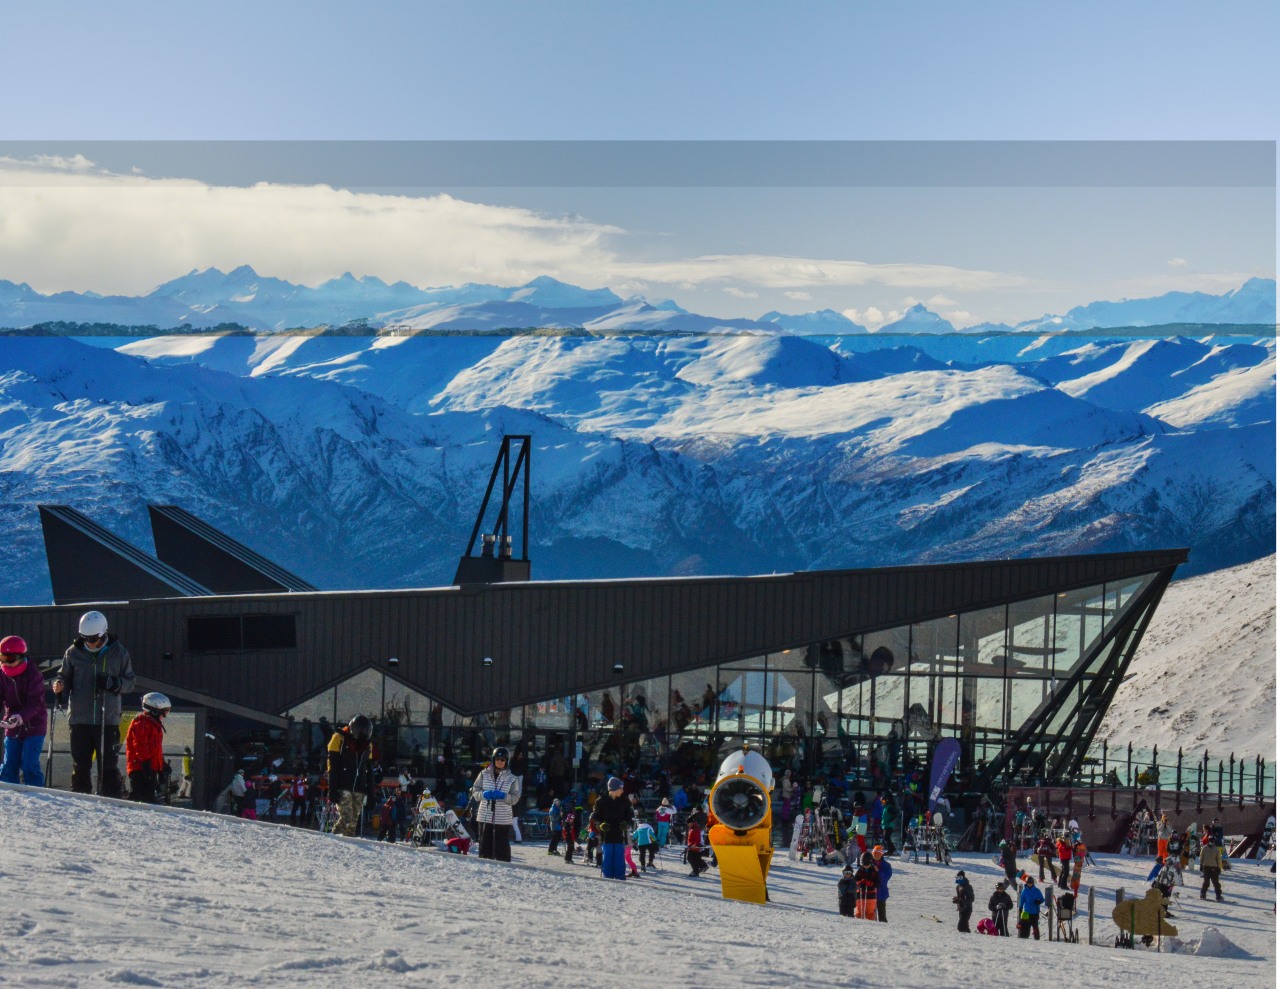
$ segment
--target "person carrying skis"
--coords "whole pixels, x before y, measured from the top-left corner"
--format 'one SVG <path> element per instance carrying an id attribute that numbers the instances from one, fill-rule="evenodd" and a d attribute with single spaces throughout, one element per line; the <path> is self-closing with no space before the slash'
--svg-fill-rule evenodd
<path id="1" fill-rule="evenodd" d="M 14 634 L 0 639 L 0 708 L 0 725 L 4 730 L 4 754 L 0 769 L 0 781 L 16 784 L 20 782 L 30 786 L 44 787 L 45 779 L 40 760 L 48 727 L 48 712 L 45 706 L 44 678 L 40 671 L 27 657 L 28 648 L 24 639 Z"/>
<path id="2" fill-rule="evenodd" d="M 1005 937 L 1009 936 L 1007 923 L 1009 915 L 1013 907 L 1013 902 L 1007 891 L 1007 883 L 1002 880 L 996 883 L 995 890 L 989 900 L 988 907 L 998 935 Z"/>
<path id="3" fill-rule="evenodd" d="M 374 755 L 372 740 L 372 722 L 366 715 L 357 715 L 351 719 L 348 725 L 337 729 L 328 743 L 328 762 L 329 798 L 337 805 L 338 817 L 332 832 L 353 837 L 357 835 L 365 803 L 375 786 L 372 769 Z"/>
<path id="4" fill-rule="evenodd" d="M 131 693 L 136 682 L 130 653 L 116 636 L 108 633 L 108 621 L 100 611 L 88 611 L 80 618 L 77 636 L 65 652 L 59 672 L 51 684 L 56 696 L 69 692 L 69 718 L 73 792 L 88 793 L 92 791 L 91 771 L 96 753 L 99 765 L 99 792 L 105 796 L 120 797 L 123 786 L 119 770 L 121 695 Z"/>
<path id="5" fill-rule="evenodd" d="M 477 802 L 476 820 L 479 831 L 479 858 L 511 862 L 511 844 L 514 816 L 513 807 L 521 798 L 520 782 L 507 768 L 510 754 L 506 747 L 499 746 L 493 750 L 490 763 L 481 769 L 471 786 L 471 795 Z"/>
<path id="6" fill-rule="evenodd" d="M 970 933 L 969 921 L 972 913 L 975 896 L 973 888 L 967 879 L 964 870 L 959 870 L 955 876 L 956 894 L 951 900 L 957 906 L 958 918 L 957 931 L 965 933 Z"/>
<path id="7" fill-rule="evenodd" d="M 847 865 L 843 868 L 841 879 L 837 882 L 838 909 L 840 916 L 854 917 L 857 897 L 857 887 L 853 865 Z"/>
<path id="8" fill-rule="evenodd" d="M 624 880 L 627 875 L 626 849 L 631 812 L 631 805 L 625 794 L 622 779 L 612 775 L 606 785 L 607 794 L 597 800 L 592 812 L 592 818 L 596 823 L 601 836 L 600 867 L 605 878 Z"/>
<path id="9" fill-rule="evenodd" d="M 159 775 L 165 764 L 163 756 L 164 719 L 170 711 L 171 703 L 165 694 L 150 691 L 142 699 L 142 713 L 132 720 L 126 736 L 126 767 L 130 788 L 130 800 L 151 804 L 157 803 Z"/>
<path id="10" fill-rule="evenodd" d="M 1018 934 L 1019 938 L 1025 939 L 1032 935 L 1036 940 L 1040 940 L 1039 919 L 1039 913 L 1044 901 L 1044 895 L 1036 886 L 1034 877 L 1027 875 L 1025 879 L 1025 884 L 1019 896 L 1018 904 L 1019 910 Z"/>

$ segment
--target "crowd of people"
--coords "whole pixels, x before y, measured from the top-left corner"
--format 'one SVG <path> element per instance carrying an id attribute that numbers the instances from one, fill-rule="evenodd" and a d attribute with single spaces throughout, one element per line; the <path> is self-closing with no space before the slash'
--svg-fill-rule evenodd
<path id="1" fill-rule="evenodd" d="M 191 752 L 185 749 L 181 786 L 170 782 L 171 768 L 164 756 L 165 722 L 172 704 L 161 692 L 146 692 L 125 736 L 125 774 L 119 772 L 121 697 L 133 690 L 136 679 L 130 655 L 98 610 L 85 613 L 51 683 L 55 703 L 64 706 L 70 737 L 73 792 L 92 793 L 95 764 L 98 793 L 148 803 L 162 802 L 175 790 L 189 794 L 192 779 Z M 839 781 L 803 779 L 786 770 L 773 796 L 784 843 L 798 839 L 799 857 L 844 865 L 836 885 L 840 915 L 886 923 L 892 862 L 902 840 L 912 849 L 926 823 L 918 781 L 893 792 L 845 792 Z M 665 775 L 657 781 L 658 802 L 650 814 L 641 798 L 642 784 L 634 771 L 623 771 L 598 785 L 560 786 L 547 811 L 548 853 L 597 867 L 605 878 L 624 880 L 655 868 L 659 850 L 676 846 L 691 878 L 700 877 L 716 864 L 707 837 L 706 793 L 695 782 L 675 786 Z M 324 772 L 249 776 L 239 768 L 222 795 L 230 813 L 256 818 L 261 800 L 271 820 L 287 805 L 289 823 L 354 837 L 367 832 L 392 843 L 406 836 L 433 798 L 423 782 L 404 772 L 387 786 L 369 716 L 359 715 L 333 729 L 326 746 Z M 995 849 L 1004 874 L 991 893 L 978 932 L 1009 937 L 1011 916 L 1018 937 L 1041 939 L 1040 916 L 1047 901 L 1059 919 L 1073 917 L 1084 866 L 1093 863 L 1075 820 L 1050 818 L 1029 800 L 1013 814 L 1003 840 L 1005 814 L 993 801 L 977 816 L 975 837 L 983 851 Z M 498 745 L 470 782 L 445 797 L 451 822 L 446 847 L 466 853 L 472 839 L 452 807 L 468 818 L 482 858 L 509 863 L 512 844 L 521 840 L 519 811 L 527 768 L 523 753 Z M 39 761 L 50 724 L 43 673 L 30 661 L 26 642 L 17 635 L 0 638 L 0 726 L 5 731 L 0 781 L 42 786 L 46 780 Z M 1147 882 L 1162 895 L 1166 917 L 1187 870 L 1200 870 L 1200 898 L 1223 902 L 1222 873 L 1230 868 L 1218 819 L 1175 829 L 1166 815 L 1137 816 L 1121 851 L 1156 856 Z M 956 930 L 968 934 L 977 894 L 963 869 L 955 874 Z M 1027 852 L 1039 877 L 1019 868 L 1018 853 Z M 540 771 L 536 794 L 546 796 Z"/>

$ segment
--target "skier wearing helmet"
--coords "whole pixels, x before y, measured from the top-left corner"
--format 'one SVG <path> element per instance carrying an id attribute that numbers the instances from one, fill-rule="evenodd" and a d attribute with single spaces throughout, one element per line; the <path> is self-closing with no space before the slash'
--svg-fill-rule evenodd
<path id="1" fill-rule="evenodd" d="M 109 634 L 107 618 L 100 611 L 90 611 L 81 616 L 77 636 L 65 653 L 59 671 L 52 684 L 55 695 L 70 694 L 69 726 L 72 763 L 72 791 L 84 793 L 92 792 L 91 772 L 95 754 L 99 761 L 99 793 L 117 798 L 123 791 L 118 762 L 121 696 L 134 690 L 135 677 L 130 654 L 114 634 Z"/>
<path id="2" fill-rule="evenodd" d="M 130 800 L 152 804 L 157 803 L 159 775 L 166 765 L 163 756 L 164 719 L 172 708 L 169 699 L 163 693 L 149 692 L 142 699 L 142 713 L 133 719 L 126 736 L 126 769 L 130 786 Z"/>
<path id="3" fill-rule="evenodd" d="M 338 728 L 330 739 L 328 751 L 329 798 L 338 805 L 339 817 L 333 833 L 356 837 L 366 800 L 372 794 L 375 784 L 372 768 L 376 753 L 372 741 L 372 721 L 362 713 L 352 718 L 347 726 Z"/>
<path id="4" fill-rule="evenodd" d="M 40 762 L 48 723 L 43 675 L 27 658 L 27 644 L 20 636 L 10 635 L 0 641 L 0 725 L 4 730 L 4 752 L 0 770 L 0 781 L 14 784 L 21 782 L 31 786 L 43 786 L 45 781 Z"/>

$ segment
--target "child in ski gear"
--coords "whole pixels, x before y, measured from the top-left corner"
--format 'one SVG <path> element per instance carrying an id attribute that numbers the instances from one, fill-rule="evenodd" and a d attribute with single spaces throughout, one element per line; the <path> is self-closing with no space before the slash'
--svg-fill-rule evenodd
<path id="1" fill-rule="evenodd" d="M 73 792 L 92 792 L 91 768 L 96 754 L 99 766 L 99 793 L 118 798 L 123 786 L 119 770 L 121 696 L 134 690 L 135 677 L 129 652 L 115 635 L 109 634 L 107 618 L 99 611 L 89 611 L 80 618 L 78 634 L 64 655 L 60 669 L 51 686 L 56 696 L 69 693 L 69 717 Z"/>
<path id="2" fill-rule="evenodd" d="M 1007 883 L 1003 880 L 996 883 L 995 890 L 989 900 L 988 908 L 991 912 L 991 918 L 998 936 L 1008 937 L 1009 933 L 1007 924 L 1009 915 L 1013 907 L 1013 902 L 1007 891 Z"/>
<path id="3" fill-rule="evenodd" d="M 665 848 L 668 843 L 668 836 L 675 812 L 668 797 L 664 797 L 654 813 L 658 844 Z"/>
<path id="4" fill-rule="evenodd" d="M 969 922 L 975 897 L 972 886 L 967 879 L 964 871 L 960 869 L 955 876 L 956 894 L 951 901 L 956 904 L 958 915 L 957 931 L 970 934 Z"/>
<path id="5" fill-rule="evenodd" d="M 142 698 L 142 713 L 132 720 L 126 736 L 126 769 L 130 784 L 130 799 L 142 803 L 156 803 L 159 774 L 165 763 L 163 756 L 164 719 L 172 707 L 166 695 L 151 691 Z"/>
<path id="6" fill-rule="evenodd" d="M 867 920 L 876 920 L 876 901 L 879 885 L 879 874 L 872 855 L 869 851 L 862 853 L 859 859 L 859 867 L 854 875 L 857 901 L 855 908 L 855 917 Z"/>
<path id="7" fill-rule="evenodd" d="M 583 811 L 581 807 L 571 807 L 565 806 L 562 812 L 562 834 L 565 844 L 564 859 L 567 864 L 572 864 Z"/>
<path id="8" fill-rule="evenodd" d="M 878 886 L 876 900 L 877 921 L 887 923 L 887 911 L 888 885 L 893 873 L 892 865 L 885 856 L 884 847 L 876 844 L 872 849 L 871 854 L 876 867 L 878 876 Z"/>
<path id="9" fill-rule="evenodd" d="M 330 799 L 337 804 L 339 816 L 333 832 L 354 837 L 357 833 L 366 800 L 372 793 L 375 783 L 372 771 L 373 754 L 371 721 L 366 715 L 356 715 L 347 726 L 340 727 L 335 731 L 328 744 L 328 771 Z"/>
<path id="10" fill-rule="evenodd" d="M 843 916 L 854 917 L 856 904 L 857 888 L 853 867 L 847 864 L 842 871 L 842 876 L 837 885 L 839 913 Z"/>
<path id="11" fill-rule="evenodd" d="M 704 842 L 703 833 L 696 821 L 691 820 L 687 831 L 686 860 L 691 868 L 690 876 L 695 878 L 709 870 L 709 866 L 704 861 Z"/>
<path id="12" fill-rule="evenodd" d="M 1039 913 L 1044 900 L 1044 895 L 1036 886 L 1034 877 L 1026 876 L 1026 882 L 1019 896 L 1018 904 L 1019 912 L 1018 933 L 1019 938 L 1025 939 L 1033 934 L 1036 940 L 1040 940 L 1039 921 Z"/>
<path id="13" fill-rule="evenodd" d="M 476 817 L 479 834 L 479 858 L 511 862 L 510 844 L 512 836 L 513 808 L 521 796 L 519 780 L 507 769 L 510 752 L 504 747 L 497 747 L 493 751 L 490 763 L 481 769 L 471 787 L 471 795 L 478 803 Z"/>
<path id="14" fill-rule="evenodd" d="M 26 641 L 20 637 L 11 635 L 0 641 L 0 723 L 4 730 L 4 754 L 0 769 L 0 781 L 42 787 L 45 782 L 40 760 L 48 725 L 43 674 L 28 659 Z"/>
<path id="15" fill-rule="evenodd" d="M 627 850 L 628 827 L 631 816 L 631 805 L 625 794 L 622 779 L 611 776 L 606 784 L 607 794 L 596 801 L 592 813 L 601 837 L 600 866 L 605 878 L 625 879 L 627 874 Z M 638 875 L 633 867 L 630 872 Z"/>
<path id="16" fill-rule="evenodd" d="M 641 819 L 634 830 L 633 837 L 638 854 L 640 871 L 644 872 L 654 867 L 654 860 L 657 848 L 657 836 L 653 826 Z"/>

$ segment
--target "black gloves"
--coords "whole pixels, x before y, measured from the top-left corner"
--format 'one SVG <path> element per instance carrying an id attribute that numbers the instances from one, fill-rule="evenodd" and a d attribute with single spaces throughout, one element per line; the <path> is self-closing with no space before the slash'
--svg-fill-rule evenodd
<path id="1" fill-rule="evenodd" d="M 98 692 L 104 692 L 118 695 L 121 690 L 120 678 L 103 673 L 95 675 L 95 687 Z"/>

